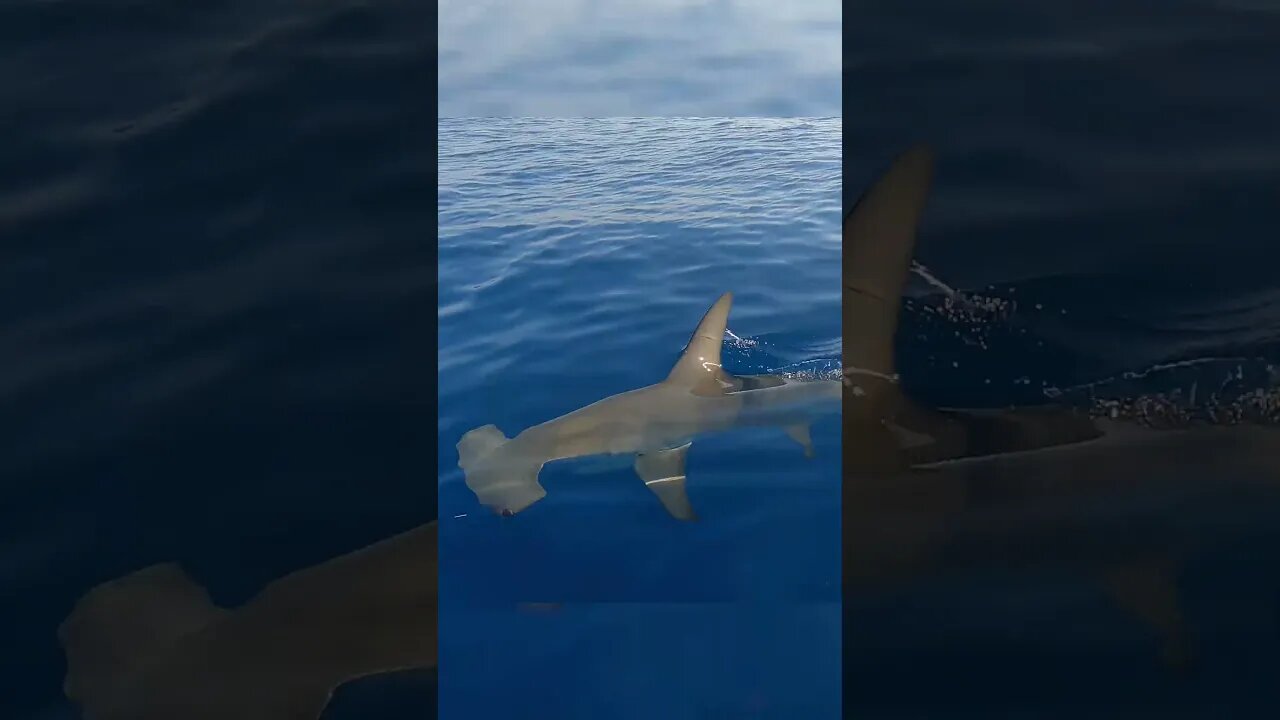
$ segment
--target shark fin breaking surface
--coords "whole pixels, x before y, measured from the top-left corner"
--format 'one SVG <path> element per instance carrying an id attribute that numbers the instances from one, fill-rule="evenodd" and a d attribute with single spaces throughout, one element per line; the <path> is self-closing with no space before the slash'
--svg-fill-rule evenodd
<path id="1" fill-rule="evenodd" d="M 708 310 L 693 333 L 684 351 L 665 380 L 670 383 L 692 386 L 704 384 L 707 378 L 720 379 L 723 373 L 721 366 L 721 351 L 727 326 L 728 316 L 732 306 L 733 298 L 732 293 L 725 292 Z"/>

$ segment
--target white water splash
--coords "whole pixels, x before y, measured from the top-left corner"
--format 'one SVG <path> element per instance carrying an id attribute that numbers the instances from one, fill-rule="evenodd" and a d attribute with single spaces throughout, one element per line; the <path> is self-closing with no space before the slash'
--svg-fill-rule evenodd
<path id="1" fill-rule="evenodd" d="M 735 334 L 730 329 L 726 328 L 725 333 L 725 341 L 731 346 L 738 349 L 751 349 L 760 346 L 760 340 L 753 338 L 744 338 Z"/>
<path id="2" fill-rule="evenodd" d="M 946 294 L 950 297 L 957 299 L 961 299 L 960 292 L 944 282 L 931 272 L 928 268 L 917 261 L 912 260 L 910 271 L 920 277 L 932 286 Z"/>
<path id="3" fill-rule="evenodd" d="M 1191 423 L 1226 424 L 1253 423 L 1280 424 L 1280 380 L 1271 364 L 1259 358 L 1213 356 L 1157 364 L 1143 370 L 1125 372 L 1118 375 L 1066 388 L 1045 387 L 1045 395 L 1056 400 L 1080 405 L 1096 416 L 1130 420 L 1149 426 L 1175 427 Z M 1146 391 L 1133 387 L 1123 387 L 1125 383 L 1141 380 L 1156 386 Z M 1214 391 L 1204 392 L 1201 385 L 1211 381 L 1220 378 Z M 1194 374 L 1191 378 L 1177 376 L 1187 372 Z"/>

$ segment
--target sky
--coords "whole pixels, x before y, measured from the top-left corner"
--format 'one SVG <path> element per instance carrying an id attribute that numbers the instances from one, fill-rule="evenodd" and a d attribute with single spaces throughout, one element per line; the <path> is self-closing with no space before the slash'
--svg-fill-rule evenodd
<path id="1" fill-rule="evenodd" d="M 439 0 L 439 80 L 438 113 L 439 117 L 603 117 L 614 116 L 753 117 L 834 117 L 840 115 L 841 2 L 831 0 Z"/>

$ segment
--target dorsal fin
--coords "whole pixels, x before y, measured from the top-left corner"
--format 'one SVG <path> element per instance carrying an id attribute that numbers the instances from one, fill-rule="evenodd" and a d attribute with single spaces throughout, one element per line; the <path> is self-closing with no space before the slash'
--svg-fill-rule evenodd
<path id="1" fill-rule="evenodd" d="M 703 317 L 690 339 L 686 348 L 666 379 L 669 382 L 692 386 L 702 385 L 709 379 L 720 378 L 723 374 L 721 367 L 721 350 L 727 326 L 727 320 L 732 304 L 732 293 L 726 292 L 716 301 Z"/>
<path id="2" fill-rule="evenodd" d="M 898 157 L 881 177 L 860 198 L 843 223 L 842 253 L 843 257 L 843 366 L 847 369 L 889 375 L 895 373 L 894 344 L 902 293 L 911 265 L 919 220 L 924 208 L 933 176 L 933 153 L 925 145 L 917 145 Z"/>

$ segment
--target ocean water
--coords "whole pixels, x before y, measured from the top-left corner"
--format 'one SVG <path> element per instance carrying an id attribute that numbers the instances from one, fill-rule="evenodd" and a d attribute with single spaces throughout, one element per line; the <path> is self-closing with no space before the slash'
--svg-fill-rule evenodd
<path id="1" fill-rule="evenodd" d="M 434 264 L 431 259 L 432 107 L 421 91 L 435 64 L 429 5 L 411 0 L 171 4 L 69 1 L 0 3 L 0 321 L 0 718 L 80 718 L 61 692 L 65 665 L 55 629 L 89 588 L 152 563 L 176 561 L 222 605 L 237 605 L 280 576 L 374 542 L 435 518 L 436 490 L 428 475 L 434 382 L 431 365 Z M 435 702 L 433 678 L 412 673 L 357 683 L 338 692 L 327 718 L 417 717 Z"/>
<path id="2" fill-rule="evenodd" d="M 671 519 L 624 461 L 572 460 L 547 464 L 540 475 L 548 496 L 513 518 L 498 517 L 478 503 L 457 466 L 456 444 L 464 432 L 492 422 L 509 435 L 611 395 L 665 378 L 704 311 L 726 290 L 736 296 L 722 362 L 731 373 L 779 372 L 831 378 L 839 363 L 839 119 L 613 118 L 609 119 L 441 119 L 439 133 L 439 466 L 441 625 L 441 712 L 514 717 L 837 717 L 839 705 L 839 418 L 833 413 L 816 421 L 812 461 L 779 429 L 746 430 L 695 440 L 688 459 L 688 493 L 701 520 L 687 524 Z"/>
<path id="3" fill-rule="evenodd" d="M 951 314 L 938 287 L 916 277 L 899 345 L 903 383 L 928 400 L 955 405 L 1062 402 L 1087 406 L 1117 398 L 1124 409 L 1188 403 L 1195 387 L 1201 403 L 1215 392 L 1226 402 L 1276 387 L 1280 353 L 1280 100 L 1267 79 L 1280 74 L 1280 16 L 1273 2 L 977 2 L 954 4 L 912 1 L 859 3 L 845 14 L 844 198 L 848 204 L 892 156 L 917 140 L 931 142 L 939 152 L 935 189 L 922 229 L 917 258 L 937 280 L 981 303 Z M 857 717 L 1272 717 L 1280 705 L 1274 679 L 1280 675 L 1280 581 L 1273 569 L 1280 546 L 1280 518 L 1260 516 L 1229 532 L 1252 537 L 1190 558 L 1178 575 L 1188 626 L 1199 644 L 1194 667 L 1184 675 L 1170 674 L 1151 662 L 1156 637 L 1108 604 L 1100 588 L 1046 571 L 1044 584 L 1018 592 L 993 580 L 987 588 L 855 600 L 861 623 L 845 637 L 846 709 Z"/>

